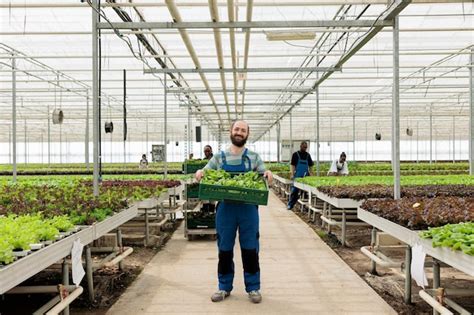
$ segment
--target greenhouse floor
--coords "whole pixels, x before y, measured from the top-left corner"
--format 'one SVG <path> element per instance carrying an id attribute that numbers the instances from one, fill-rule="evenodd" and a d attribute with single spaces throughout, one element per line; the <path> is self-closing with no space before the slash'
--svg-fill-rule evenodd
<path id="1" fill-rule="evenodd" d="M 260 208 L 260 239 L 261 243 L 260 260 L 263 300 L 261 304 L 252 304 L 248 299 L 244 289 L 240 251 L 237 245 L 234 253 L 236 273 L 232 295 L 221 303 L 211 303 L 210 297 L 217 287 L 217 250 L 215 242 L 208 239 L 201 239 L 189 241 L 184 238 L 183 225 L 178 229 L 162 251 L 153 258 L 136 280 L 110 309 L 107 314 L 168 314 L 172 313 L 191 314 L 205 313 L 228 314 L 233 313 L 260 314 L 264 313 L 273 314 L 305 313 L 322 314 L 397 314 L 394 310 L 374 291 L 302 221 L 293 212 L 287 211 L 285 205 L 271 192 L 268 206 Z"/>

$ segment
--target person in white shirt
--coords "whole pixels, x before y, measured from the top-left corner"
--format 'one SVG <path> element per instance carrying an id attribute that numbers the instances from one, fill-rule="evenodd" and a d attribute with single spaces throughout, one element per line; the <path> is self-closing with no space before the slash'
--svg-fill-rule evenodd
<path id="1" fill-rule="evenodd" d="M 147 169 L 148 167 L 148 162 L 146 154 L 143 154 L 139 164 L 139 168 L 142 169 Z"/>
<path id="2" fill-rule="evenodd" d="M 346 160 L 346 156 L 345 152 L 342 152 L 338 160 L 334 160 L 327 174 L 329 176 L 345 176 L 349 175 L 349 172 Z"/>

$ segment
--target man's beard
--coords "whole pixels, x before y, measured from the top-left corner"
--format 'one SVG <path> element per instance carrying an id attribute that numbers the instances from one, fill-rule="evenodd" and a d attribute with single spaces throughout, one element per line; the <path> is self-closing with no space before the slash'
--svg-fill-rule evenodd
<path id="1" fill-rule="evenodd" d="M 236 139 L 233 135 L 230 136 L 232 144 L 238 147 L 243 147 L 246 143 L 248 137 L 244 138 L 241 140 Z"/>

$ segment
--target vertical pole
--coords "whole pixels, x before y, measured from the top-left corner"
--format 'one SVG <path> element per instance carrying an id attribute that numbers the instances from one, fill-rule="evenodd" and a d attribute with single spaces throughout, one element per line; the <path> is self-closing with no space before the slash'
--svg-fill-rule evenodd
<path id="1" fill-rule="evenodd" d="M 146 118 L 146 140 L 145 144 L 146 142 L 146 147 L 145 154 L 146 154 L 149 147 L 149 129 L 148 118 Z"/>
<path id="2" fill-rule="evenodd" d="M 367 164 L 368 160 L 368 125 L 366 120 L 365 125 L 365 161 Z"/>
<path id="3" fill-rule="evenodd" d="M 85 143 L 85 161 L 87 169 L 88 171 L 90 167 L 89 162 L 89 116 L 89 90 L 86 90 L 86 116 Z"/>
<path id="4" fill-rule="evenodd" d="M 63 145 L 62 140 L 62 126 L 60 123 L 59 128 L 59 153 L 60 151 L 59 156 L 59 161 L 60 159 L 59 163 L 62 164 L 62 149 Z"/>
<path id="5" fill-rule="evenodd" d="M 440 287 L 440 264 L 437 259 L 433 259 L 433 289 L 436 289 Z M 433 315 L 439 315 L 439 311 L 438 313 L 434 308 L 433 310 Z"/>
<path id="6" fill-rule="evenodd" d="M 471 47 L 470 61 L 469 74 L 469 92 L 470 98 L 469 96 L 470 103 L 469 126 L 469 173 L 471 176 L 474 175 L 474 79 L 473 75 L 474 55 L 474 47 Z"/>
<path id="7" fill-rule="evenodd" d="M 16 182 L 17 176 L 17 154 L 16 131 L 16 78 L 16 62 L 15 55 L 12 55 L 12 114 L 13 136 L 12 134 L 13 142 L 13 157 L 12 155 L 13 161 L 13 182 Z"/>
<path id="8" fill-rule="evenodd" d="M 404 302 L 407 304 L 411 304 L 411 279 L 412 281 L 411 272 L 411 266 L 412 254 L 411 247 L 408 245 L 406 248 L 405 261 L 404 265 L 405 279 Z"/>
<path id="9" fill-rule="evenodd" d="M 123 69 L 123 155 L 124 165 L 126 162 L 126 144 L 128 131 L 127 122 L 127 111 L 126 107 L 127 95 L 127 86 L 126 73 L 126 69 Z M 146 151 L 148 150 L 148 146 L 147 145 Z M 147 152 L 144 153 L 147 154 Z M 147 133 L 148 135 L 148 130 Z"/>
<path id="10" fill-rule="evenodd" d="M 42 129 L 41 136 L 41 147 L 40 147 L 41 161 L 42 165 L 44 162 L 44 154 L 43 156 L 44 150 L 43 146 L 44 142 L 44 136 L 43 131 Z"/>
<path id="11" fill-rule="evenodd" d="M 62 266 L 62 283 L 64 286 L 68 286 L 69 284 L 69 266 L 66 260 L 67 259 L 63 259 Z M 64 315 L 69 315 L 69 306 L 66 306 L 62 313 Z"/>
<path id="12" fill-rule="evenodd" d="M 399 18 L 395 17 L 393 21 L 394 22 L 393 29 L 393 79 L 392 102 L 392 165 L 394 176 L 394 199 L 400 199 L 400 123 L 399 92 Z"/>
<path id="13" fill-rule="evenodd" d="M 329 131 L 329 143 L 330 151 L 329 149 L 330 153 L 329 160 L 330 161 L 333 159 L 332 154 L 332 117 L 329 117 L 329 124 L 330 122 Z"/>
<path id="14" fill-rule="evenodd" d="M 276 127 L 277 135 L 277 162 L 279 163 L 281 162 L 280 155 L 280 143 L 281 139 L 280 128 L 280 122 L 278 122 Z"/>
<path id="15" fill-rule="evenodd" d="M 85 250 L 86 248 L 86 275 L 88 287 L 88 291 L 89 297 L 90 302 L 94 301 L 95 293 L 94 295 L 93 275 L 92 262 L 91 253 L 91 249 L 89 245 L 86 245 Z M 97 0 L 93 0 L 94 2 Z"/>
<path id="16" fill-rule="evenodd" d="M 27 140 L 27 122 L 25 118 L 24 123 L 24 163 L 27 164 L 27 151 L 28 147 Z"/>
<path id="17" fill-rule="evenodd" d="M 123 243 L 121 229 L 119 228 L 118 227 L 116 232 L 117 240 L 117 244 L 119 248 L 120 253 L 124 252 L 123 251 Z M 123 270 L 123 260 L 121 260 L 118 264 L 119 270 Z"/>
<path id="18" fill-rule="evenodd" d="M 455 163 L 455 139 L 456 141 L 455 134 L 455 116 L 452 117 L 453 134 L 453 163 Z"/>
<path id="19" fill-rule="evenodd" d="M 50 108 L 48 104 L 47 106 L 47 128 L 48 144 L 47 148 L 48 154 L 48 168 L 50 167 L 51 159 L 51 128 L 50 123 L 51 125 L 50 116 Z"/>
<path id="20" fill-rule="evenodd" d="M 373 226 L 371 233 L 371 246 L 375 253 L 374 247 L 375 249 L 376 243 L 377 229 L 374 227 Z M 370 273 L 374 275 L 377 275 L 377 266 L 375 261 L 373 260 L 371 260 L 371 269 Z"/>
<path id="21" fill-rule="evenodd" d="M 293 146 L 292 127 L 292 112 L 289 113 L 290 127 L 290 159 L 291 161 L 291 157 L 293 152 L 293 147 L 295 146 Z"/>
<path id="22" fill-rule="evenodd" d="M 320 176 L 320 123 L 319 102 L 319 85 L 317 85 L 315 90 L 316 106 L 316 155 L 316 176 Z M 316 53 L 316 68 L 319 64 L 319 48 Z M 315 71 L 317 81 L 319 78 L 319 72 Z"/>
<path id="23" fill-rule="evenodd" d="M 353 131 L 352 129 L 353 138 L 352 153 L 353 157 L 352 160 L 355 161 L 356 161 L 355 145 L 356 137 L 356 129 L 355 124 L 356 120 L 355 115 L 355 103 L 353 106 L 353 119 L 352 123 Z"/>
<path id="24" fill-rule="evenodd" d="M 418 164 L 419 160 L 419 123 L 417 120 L 416 128 L 416 132 L 417 136 L 416 141 L 416 161 Z"/>
<path id="25" fill-rule="evenodd" d="M 98 16 L 97 11 L 98 9 L 97 0 L 92 0 L 92 57 L 93 97 L 93 188 L 94 196 L 99 196 L 99 122 L 99 115 L 98 100 L 99 96 L 98 94 L 99 90 L 98 73 L 98 35 L 97 28 Z M 93 293 L 89 292 L 89 296 L 93 298 Z M 90 256 L 90 247 L 88 250 Z M 92 278 L 92 274 L 90 277 Z"/>
<path id="26" fill-rule="evenodd" d="M 168 168 L 167 161 L 167 77 L 165 72 L 164 77 L 164 179 L 168 178 L 167 177 Z M 166 62 L 166 57 L 165 59 L 165 64 Z M 188 128 L 189 130 L 189 125 Z"/>
<path id="27" fill-rule="evenodd" d="M 432 106 L 430 106 L 430 117 L 429 115 L 430 121 L 430 135 L 429 153 L 430 159 L 429 163 L 432 164 L 432 163 L 433 157 L 432 159 L 433 154 L 431 153 L 433 153 L 432 146 L 433 148 L 432 135 Z"/>

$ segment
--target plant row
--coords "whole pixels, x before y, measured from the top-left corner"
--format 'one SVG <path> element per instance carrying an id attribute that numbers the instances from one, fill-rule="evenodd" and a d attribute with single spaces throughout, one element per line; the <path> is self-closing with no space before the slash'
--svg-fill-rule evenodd
<path id="1" fill-rule="evenodd" d="M 423 230 L 429 227 L 437 227 L 449 224 L 474 221 L 474 196 L 464 198 L 462 197 L 443 197 L 425 198 L 414 197 L 402 198 L 397 200 L 389 199 L 367 200 L 360 206 L 362 208 L 383 218 L 413 230 Z"/>
<path id="2" fill-rule="evenodd" d="M 419 233 L 421 238 L 425 238 L 432 239 L 432 247 L 447 247 L 453 250 L 460 250 L 466 254 L 474 257 L 474 222 L 464 222 L 466 223 L 452 224 L 448 224 L 441 227 L 429 228 L 428 231 L 423 231 Z"/>

